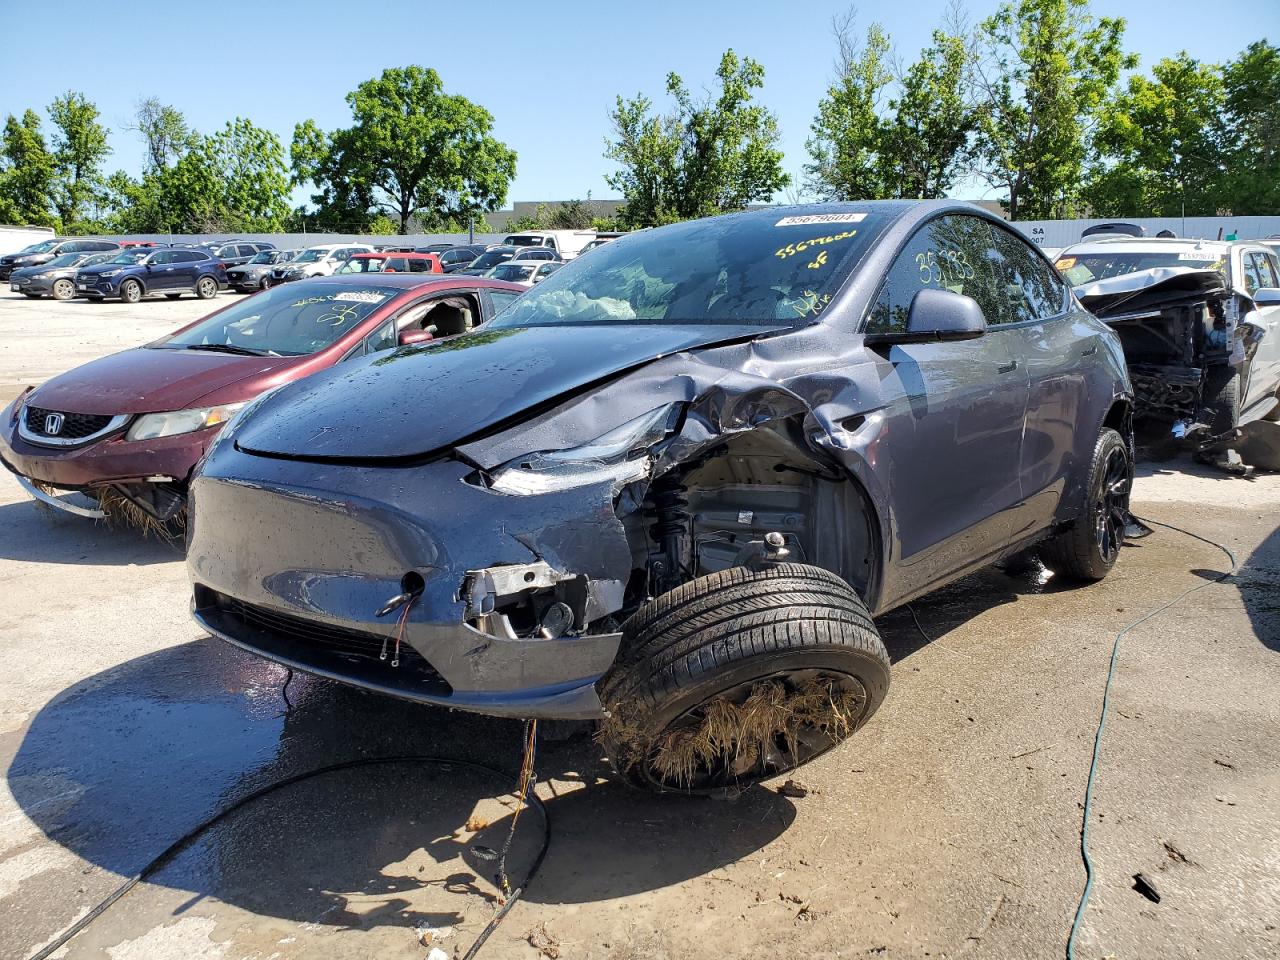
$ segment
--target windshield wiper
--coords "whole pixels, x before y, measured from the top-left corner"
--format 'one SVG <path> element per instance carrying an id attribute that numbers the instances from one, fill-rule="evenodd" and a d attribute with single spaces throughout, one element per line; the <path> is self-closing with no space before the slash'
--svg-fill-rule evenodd
<path id="1" fill-rule="evenodd" d="M 194 344 L 184 345 L 184 349 L 195 350 L 202 350 L 248 356 L 260 356 L 275 355 L 268 351 L 257 350 L 245 347 L 228 344 L 221 344 L 212 343 L 208 344 Z"/>

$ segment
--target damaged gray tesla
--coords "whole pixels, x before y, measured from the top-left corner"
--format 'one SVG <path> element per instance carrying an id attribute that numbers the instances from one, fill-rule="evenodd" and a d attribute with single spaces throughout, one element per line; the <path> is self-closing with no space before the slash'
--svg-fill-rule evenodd
<path id="1" fill-rule="evenodd" d="M 249 405 L 224 429 L 192 483 L 188 558 L 197 620 L 219 638 L 296 669 L 417 701 L 512 717 L 601 719 L 601 743 L 625 780 L 657 790 L 711 790 L 741 786 L 787 771 L 835 746 L 865 723 L 885 697 L 891 670 L 872 618 L 977 568 L 1034 547 L 1058 576 L 1094 582 L 1111 570 L 1124 537 L 1132 471 L 1131 390 L 1116 334 L 1083 310 L 1043 255 L 998 220 L 967 204 L 888 201 L 757 210 L 626 235 L 555 273 L 482 329 L 346 364 L 285 386 Z"/>

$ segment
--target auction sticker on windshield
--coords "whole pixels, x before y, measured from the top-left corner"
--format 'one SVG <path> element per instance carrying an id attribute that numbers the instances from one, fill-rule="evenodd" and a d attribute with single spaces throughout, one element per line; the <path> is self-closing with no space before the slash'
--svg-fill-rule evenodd
<path id="1" fill-rule="evenodd" d="M 866 218 L 866 213 L 845 213 L 841 214 L 827 214 L 785 217 L 779 220 L 775 225 L 777 227 L 803 225 L 813 225 L 843 223 L 860 223 Z"/>
<path id="2" fill-rule="evenodd" d="M 386 299 L 386 295 L 370 291 L 348 291 L 335 294 L 332 299 L 335 301 L 369 303 L 376 304 L 381 302 Z"/>

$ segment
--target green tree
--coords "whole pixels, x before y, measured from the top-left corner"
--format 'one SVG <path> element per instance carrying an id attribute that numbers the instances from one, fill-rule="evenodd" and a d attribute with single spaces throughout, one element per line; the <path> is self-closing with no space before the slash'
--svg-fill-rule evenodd
<path id="1" fill-rule="evenodd" d="M 622 193 L 626 202 L 622 218 L 633 226 L 646 226 L 742 209 L 754 201 L 766 201 L 791 181 L 783 171 L 777 123 L 773 114 L 753 101 L 754 92 L 763 86 L 764 70 L 755 60 L 726 51 L 715 74 L 720 84 L 719 94 L 696 102 L 678 74 L 668 74 L 666 90 L 675 108 L 665 115 L 649 115 L 653 103 L 642 95 L 627 101 L 619 96 L 611 116 L 614 138 L 606 141 L 605 157 L 618 163 L 622 168 L 606 177 L 608 184 Z"/>
<path id="2" fill-rule="evenodd" d="M 1224 182 L 1228 158 L 1224 151 L 1228 138 L 1224 122 L 1225 94 L 1220 68 L 1194 60 L 1184 51 L 1174 58 L 1163 59 L 1154 65 L 1151 77 L 1135 74 L 1129 78 L 1126 89 L 1103 105 L 1094 144 L 1102 158 L 1082 194 L 1097 216 L 1140 216 L 1215 215 L 1225 199 Z"/>
<path id="3" fill-rule="evenodd" d="M 493 116 L 486 110 L 461 96 L 445 94 L 440 76 L 433 69 L 411 66 L 384 70 L 381 76 L 364 82 L 346 96 L 354 121 L 352 126 L 324 134 L 310 121 L 296 129 L 292 154 L 295 180 L 316 182 L 329 205 L 346 207 L 369 198 L 373 206 L 397 218 L 404 234 L 415 216 L 428 227 L 497 209 L 504 201 L 515 169 L 516 153 L 492 136 Z"/>
<path id="4" fill-rule="evenodd" d="M 883 180 L 884 167 L 880 159 L 883 138 L 881 106 L 892 79 L 890 40 L 879 24 L 873 24 L 867 29 L 865 42 L 859 45 L 852 39 L 852 11 L 832 24 L 838 48 L 835 79 L 820 102 L 807 144 L 811 162 L 805 166 L 807 188 L 825 200 L 879 199 L 894 195 L 892 186 Z"/>
<path id="5" fill-rule="evenodd" d="M 862 43 L 852 39 L 853 11 L 832 23 L 837 46 L 836 77 L 821 101 L 807 144 L 811 161 L 805 168 L 807 189 L 824 199 L 933 198 L 943 196 L 957 178 L 976 119 L 969 93 L 972 54 L 962 34 L 966 28 L 957 18 L 955 30 L 935 30 L 932 45 L 895 81 L 890 40 L 878 24 L 871 24 Z"/>
<path id="6" fill-rule="evenodd" d="M 1230 127 L 1229 174 L 1227 181 L 1228 206 L 1235 215 L 1273 214 L 1280 210 L 1280 47 L 1266 41 L 1257 41 L 1223 67 L 1226 116 Z"/>
<path id="7" fill-rule="evenodd" d="M 921 199 L 942 198 L 957 179 L 977 117 L 969 99 L 971 53 L 963 37 L 938 30 L 933 32 L 933 43 L 907 71 L 901 80 L 899 95 L 888 103 L 888 115 L 881 134 L 880 159 L 882 182 L 894 186 L 894 196 Z"/>
<path id="8" fill-rule="evenodd" d="M 70 233 L 83 229 L 83 221 L 90 206 L 100 201 L 104 184 L 101 164 L 111 151 L 107 141 L 107 130 L 98 120 L 100 114 L 96 106 L 80 93 L 71 91 L 55 99 L 48 110 L 55 129 L 52 142 L 55 171 L 53 201 L 63 231 Z"/>
<path id="9" fill-rule="evenodd" d="M 125 128 L 137 132 L 147 148 L 146 168 L 148 172 L 167 167 L 199 143 L 199 136 L 188 125 L 183 114 L 174 107 L 164 104 L 155 96 L 138 101 L 134 122 Z"/>
<path id="10" fill-rule="evenodd" d="M 42 136 L 40 117 L 28 108 L 20 119 L 11 115 L 7 117 L 0 146 L 0 221 L 20 225 L 55 226 L 55 221 L 51 212 L 55 162 Z"/>
<path id="11" fill-rule="evenodd" d="M 1122 51 L 1124 21 L 1120 18 L 1094 18 L 1088 11 L 1087 0 L 1010 0 L 979 25 L 977 39 L 981 55 L 975 73 L 979 100 L 978 175 L 1008 196 L 1004 202 L 1012 219 L 1071 216 L 1076 212 L 1092 126 L 1121 71 L 1136 66 L 1136 58 Z"/>
<path id="12" fill-rule="evenodd" d="M 290 185 L 282 144 L 274 134 L 242 118 L 237 118 L 212 135 L 197 138 L 194 144 L 171 165 L 148 170 L 139 181 L 120 171 L 107 180 L 113 227 L 121 232 L 155 233 L 160 232 L 271 232 L 283 230 L 292 217 L 287 202 Z"/>
<path id="13" fill-rule="evenodd" d="M 313 183 L 317 191 L 311 197 L 313 209 L 304 215 L 310 229 L 344 233 L 367 233 L 378 213 L 371 186 L 361 179 L 354 163 L 350 162 L 344 151 L 342 142 L 336 142 L 309 119 L 295 126 L 290 153 L 293 185 Z"/>

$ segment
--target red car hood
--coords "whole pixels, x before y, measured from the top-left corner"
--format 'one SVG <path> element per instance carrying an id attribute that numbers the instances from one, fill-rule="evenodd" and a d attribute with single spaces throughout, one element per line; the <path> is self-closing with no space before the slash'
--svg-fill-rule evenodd
<path id="1" fill-rule="evenodd" d="M 202 351 L 161 348 L 136 348 L 95 360 L 42 383 L 30 396 L 30 403 L 50 409 L 78 413 L 110 415 L 172 411 L 198 406 L 201 398 L 238 383 L 244 383 L 243 397 L 221 398 L 224 403 L 250 399 L 271 385 L 282 369 L 297 363 L 300 358 L 253 357 Z"/>

